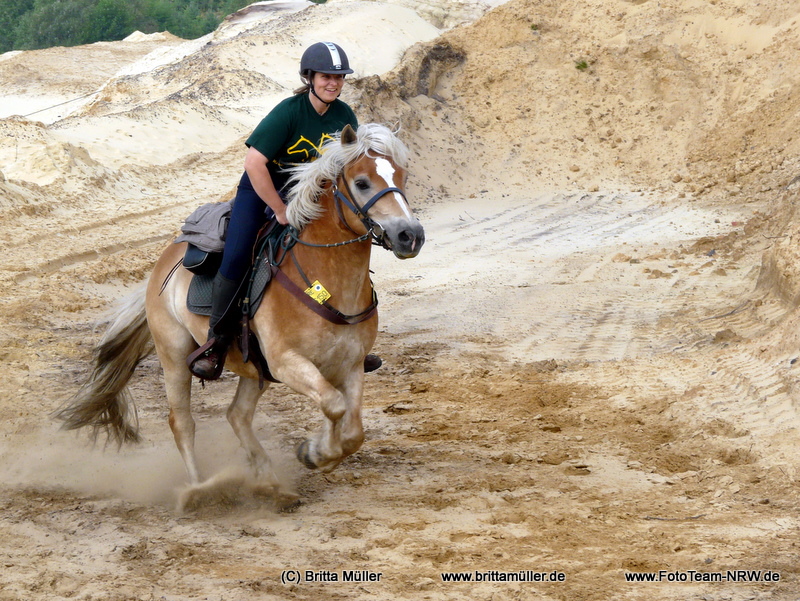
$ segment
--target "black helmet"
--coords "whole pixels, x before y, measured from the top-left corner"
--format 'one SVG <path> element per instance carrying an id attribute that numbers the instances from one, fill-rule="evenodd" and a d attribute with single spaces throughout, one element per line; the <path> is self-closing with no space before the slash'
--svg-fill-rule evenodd
<path id="1" fill-rule="evenodd" d="M 300 64 L 300 74 L 305 77 L 308 72 L 317 72 L 329 74 L 350 74 L 354 72 L 349 66 L 349 62 L 347 56 L 342 48 L 336 44 L 329 42 L 319 42 L 312 45 L 305 50 L 302 56 Z"/>

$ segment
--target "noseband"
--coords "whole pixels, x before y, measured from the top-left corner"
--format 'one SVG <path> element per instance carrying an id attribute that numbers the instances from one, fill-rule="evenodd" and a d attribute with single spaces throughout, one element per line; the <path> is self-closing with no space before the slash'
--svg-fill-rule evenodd
<path id="1" fill-rule="evenodd" d="M 358 205 L 345 177 L 341 174 L 334 185 L 334 196 L 337 201 L 337 208 L 340 218 L 353 233 L 357 234 L 347 223 L 341 212 L 341 203 L 345 204 L 360 220 L 367 230 L 368 235 L 372 237 L 373 243 L 386 249 L 392 250 L 386 239 L 385 233 L 380 225 L 367 215 L 368 212 L 377 201 L 386 194 L 392 192 L 399 193 L 405 202 L 408 204 L 407 199 L 402 189 L 395 187 L 388 187 L 381 190 L 375 194 L 362 206 Z M 343 194 L 338 187 L 340 179 L 347 194 Z"/>

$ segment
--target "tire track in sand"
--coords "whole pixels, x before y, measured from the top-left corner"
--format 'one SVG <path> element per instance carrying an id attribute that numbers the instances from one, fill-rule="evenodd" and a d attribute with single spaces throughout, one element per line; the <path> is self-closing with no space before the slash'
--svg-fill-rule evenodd
<path id="1" fill-rule="evenodd" d="M 795 432 L 800 425 L 797 400 L 796 369 L 788 356 L 782 360 L 764 359 L 750 349 L 738 348 L 721 355 L 717 363 L 717 370 L 711 373 L 709 380 L 718 390 L 707 401 L 709 409 L 718 415 L 745 428 L 760 439 L 768 439 L 776 434 L 791 430 Z"/>
<path id="2" fill-rule="evenodd" d="M 168 233 L 103 246 L 93 250 L 69 254 L 46 261 L 37 265 L 33 269 L 16 274 L 13 278 L 15 283 L 21 284 L 45 275 L 76 265 L 92 261 L 96 261 L 117 253 L 158 243 L 164 243 L 174 238 L 173 233 Z"/>
<path id="3" fill-rule="evenodd" d="M 613 373 L 610 362 L 645 373 L 633 383 L 623 368 L 619 376 L 591 382 L 620 392 L 620 403 L 631 394 L 647 398 L 682 397 L 691 378 L 669 367 L 680 354 L 690 361 L 692 372 L 709 392 L 696 400 L 698 411 L 730 421 L 766 440 L 773 433 L 800 427 L 795 379 L 792 357 L 768 358 L 748 342 L 769 334 L 793 309 L 775 294 L 757 288 L 760 259 L 757 252 L 718 275 L 725 258 L 686 251 L 699 238 L 727 233 L 725 227 L 738 217 L 684 205 L 668 206 L 634 193 L 605 194 L 555 194 L 504 204 L 505 209 L 495 211 L 478 199 L 469 199 L 451 213 L 441 211 L 426 227 L 430 246 L 417 259 L 421 276 L 379 283 L 378 290 L 391 293 L 382 297 L 384 327 L 421 342 L 434 335 L 454 352 L 494 352 L 511 360 L 604 363 L 603 373 Z M 410 315 L 408 296 L 428 307 L 426 316 Z M 622 249 L 635 260 L 616 259 Z M 375 270 L 378 280 L 385 275 L 380 262 Z M 504 299 L 502 306 L 495 302 L 497 295 Z"/>
<path id="4" fill-rule="evenodd" d="M 676 291 L 688 286 L 682 278 L 650 278 L 642 274 L 641 266 L 614 261 L 621 246 L 643 256 L 664 245 L 675 246 L 725 231 L 715 213 L 682 205 L 667 207 L 637 193 L 605 193 L 543 194 L 535 198 L 506 203 L 504 210 L 496 211 L 480 198 L 466 200 L 451 212 L 440 211 L 432 222 L 425 224 L 430 246 L 415 260 L 425 278 L 400 280 L 377 287 L 404 296 L 412 294 L 431 308 L 425 317 L 404 315 L 403 303 L 385 302 L 396 326 L 429 331 L 454 332 L 453 346 L 490 343 L 493 348 L 521 360 L 615 360 L 656 353 L 677 346 L 674 331 L 660 332 L 663 316 L 677 314 L 688 300 Z M 494 301 L 496 287 L 502 287 L 511 300 L 498 307 Z M 381 256 L 377 256 L 376 278 L 380 279 L 383 271 Z M 553 288 L 557 289 L 557 303 L 542 300 L 553 297 Z M 458 327 L 447 325 L 458 314 Z"/>

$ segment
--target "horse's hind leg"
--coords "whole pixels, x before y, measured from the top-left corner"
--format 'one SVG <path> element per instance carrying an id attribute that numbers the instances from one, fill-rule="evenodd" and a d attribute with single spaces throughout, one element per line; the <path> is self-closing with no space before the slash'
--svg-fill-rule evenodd
<path id="1" fill-rule="evenodd" d="M 157 327 L 151 326 L 157 353 L 163 369 L 167 399 L 169 406 L 169 423 L 178 449 L 185 464 L 190 483 L 194 486 L 201 481 L 195 454 L 195 422 L 191 414 L 190 400 L 192 375 L 185 363 L 185 357 L 197 346 L 189 332 L 178 325 L 170 323 L 170 327 L 165 326 Z"/>
<path id="2" fill-rule="evenodd" d="M 169 422 L 176 444 L 185 464 L 190 483 L 194 485 L 200 483 L 200 477 L 195 454 L 195 422 L 191 414 L 190 402 L 191 380 L 191 374 L 189 370 L 169 369 L 165 366 L 164 373 L 167 397 L 170 408 L 169 415 Z"/>
<path id="3" fill-rule="evenodd" d="M 252 425 L 257 403 L 263 392 L 259 387 L 258 382 L 250 378 L 240 377 L 235 396 L 227 411 L 227 418 L 240 442 L 247 453 L 249 461 L 258 472 L 264 469 L 271 470 L 269 457 L 253 432 Z"/>

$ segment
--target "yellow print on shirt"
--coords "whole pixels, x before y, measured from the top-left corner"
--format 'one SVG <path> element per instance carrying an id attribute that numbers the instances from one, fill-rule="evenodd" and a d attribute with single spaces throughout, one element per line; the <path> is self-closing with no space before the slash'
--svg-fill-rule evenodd
<path id="1" fill-rule="evenodd" d="M 287 149 L 287 154 L 291 155 L 300 154 L 304 155 L 304 159 L 300 159 L 303 161 L 314 160 L 323 153 L 321 150 L 324 143 L 329 140 L 333 139 L 333 137 L 327 133 L 322 135 L 318 145 L 315 144 L 303 136 L 301 136 L 297 142 Z"/>

